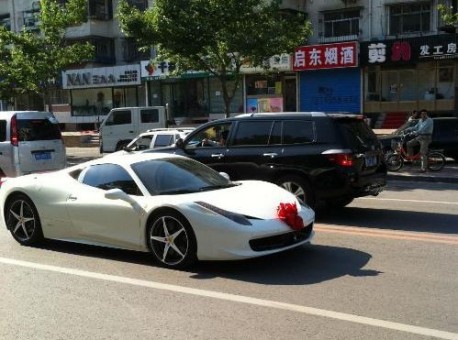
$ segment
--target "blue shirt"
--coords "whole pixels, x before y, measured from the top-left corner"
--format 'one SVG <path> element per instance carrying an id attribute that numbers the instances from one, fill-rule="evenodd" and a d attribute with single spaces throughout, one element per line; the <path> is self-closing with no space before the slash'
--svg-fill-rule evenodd
<path id="1" fill-rule="evenodd" d="M 432 118 L 429 117 L 424 120 L 420 119 L 414 127 L 408 129 L 413 132 L 417 135 L 421 135 L 426 134 L 432 135 L 434 123 Z"/>

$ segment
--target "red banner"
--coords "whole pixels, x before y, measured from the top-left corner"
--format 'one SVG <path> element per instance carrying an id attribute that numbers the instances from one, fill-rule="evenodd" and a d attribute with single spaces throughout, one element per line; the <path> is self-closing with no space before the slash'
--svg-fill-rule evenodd
<path id="1" fill-rule="evenodd" d="M 293 70 L 296 71 L 310 70 L 339 68 L 354 67 L 358 66 L 357 49 L 357 42 L 346 42 L 340 43 L 318 45 L 303 46 L 295 49 L 293 64 Z"/>

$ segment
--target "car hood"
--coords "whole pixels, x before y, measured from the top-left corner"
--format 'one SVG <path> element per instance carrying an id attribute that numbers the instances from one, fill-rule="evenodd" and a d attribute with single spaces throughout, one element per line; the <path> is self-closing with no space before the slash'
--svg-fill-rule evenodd
<path id="1" fill-rule="evenodd" d="M 168 202 L 178 204 L 188 204 L 191 202 L 204 202 L 225 210 L 257 218 L 266 219 L 277 218 L 277 209 L 281 203 L 289 203 L 296 204 L 298 211 L 302 214 L 312 214 L 309 216 L 314 216 L 313 210 L 308 207 L 299 204 L 295 196 L 289 192 L 272 183 L 260 181 L 239 181 L 236 186 L 222 189 L 182 195 L 171 195 Z"/>

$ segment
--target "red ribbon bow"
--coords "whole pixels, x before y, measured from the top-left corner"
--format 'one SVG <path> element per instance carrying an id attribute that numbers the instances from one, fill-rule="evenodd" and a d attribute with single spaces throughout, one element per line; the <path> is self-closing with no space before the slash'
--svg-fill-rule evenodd
<path id="1" fill-rule="evenodd" d="M 280 203 L 280 204 L 277 209 L 277 214 L 278 218 L 287 224 L 294 230 L 299 230 L 303 228 L 304 227 L 303 220 L 298 214 L 297 208 L 296 204 L 292 203 Z"/>

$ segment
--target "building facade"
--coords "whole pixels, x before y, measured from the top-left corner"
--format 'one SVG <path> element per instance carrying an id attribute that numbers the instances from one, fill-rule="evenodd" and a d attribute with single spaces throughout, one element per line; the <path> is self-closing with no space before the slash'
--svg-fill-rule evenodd
<path id="1" fill-rule="evenodd" d="M 233 113 L 261 111 L 318 111 L 363 113 L 369 118 L 373 127 L 380 127 L 392 117 L 404 117 L 410 111 L 426 108 L 435 115 L 456 115 L 458 104 L 458 54 L 456 33 L 447 33 L 441 30 L 443 23 L 436 8 L 439 2 L 457 8 L 457 0 L 326 0 L 282 0 L 282 7 L 293 12 L 305 12 L 313 27 L 313 35 L 309 38 L 306 46 L 298 46 L 291 54 L 272 57 L 270 63 L 276 71 L 269 74 L 250 67 L 243 69 L 243 81 L 233 100 L 231 109 Z M 95 58 L 82 69 L 63 70 L 61 79 L 56 80 L 52 110 L 67 129 L 79 129 L 92 126 L 102 119 L 107 110 L 117 106 L 167 105 L 172 117 L 180 121 L 188 120 L 199 122 L 220 117 L 224 107 L 220 85 L 216 79 L 202 72 L 190 72 L 177 78 L 167 75 L 169 66 L 167 61 L 155 66 L 150 63 L 155 51 L 140 52 L 134 41 L 124 36 L 115 17 L 118 0 L 90 0 L 88 4 L 88 21 L 80 26 L 68 29 L 67 39 L 92 41 L 96 51 Z M 39 1 L 19 0 L 0 0 L 0 23 L 12 30 L 37 29 Z M 129 0 L 132 4 L 143 10 L 153 5 L 153 0 Z M 21 101 L 23 108 L 39 105 L 40 101 L 34 98 Z"/>

